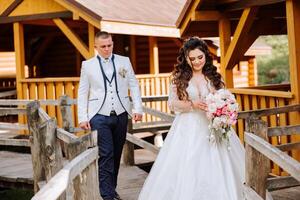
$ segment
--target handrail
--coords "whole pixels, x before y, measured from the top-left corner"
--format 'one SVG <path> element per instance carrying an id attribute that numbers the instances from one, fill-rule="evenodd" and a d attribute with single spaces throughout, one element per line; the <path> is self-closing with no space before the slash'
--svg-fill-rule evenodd
<path id="1" fill-rule="evenodd" d="M 38 192 L 33 196 L 32 200 L 56 200 L 68 187 L 69 183 L 94 161 L 98 158 L 98 149 L 99 148 L 95 147 L 94 148 L 88 149 L 76 157 L 72 160 L 60 170 L 57 174 L 53 176 L 47 184 Z"/>
<path id="2" fill-rule="evenodd" d="M 248 132 L 245 132 L 245 142 L 250 145 L 269 159 L 273 161 L 299 181 L 300 181 L 300 163 L 285 153 L 279 150 L 278 148 L 274 147 L 266 141 L 252 133 Z"/>
<path id="3" fill-rule="evenodd" d="M 12 90 L 10 91 L 0 92 L 0 98 L 6 97 L 13 96 L 17 94 L 16 90 Z"/>
<path id="4" fill-rule="evenodd" d="M 254 95 L 264 96 L 273 97 L 289 98 L 293 98 L 293 93 L 289 92 L 279 91 L 275 91 L 256 89 L 245 89 L 233 88 L 228 89 L 233 93 L 236 94 Z"/>
<path id="5" fill-rule="evenodd" d="M 283 113 L 291 112 L 300 111 L 300 104 L 296 104 L 298 105 L 291 105 L 279 107 L 274 108 L 260 109 L 249 111 L 240 111 L 238 114 L 238 119 L 254 118 L 258 118 L 262 116 L 266 116 L 278 114 Z"/>

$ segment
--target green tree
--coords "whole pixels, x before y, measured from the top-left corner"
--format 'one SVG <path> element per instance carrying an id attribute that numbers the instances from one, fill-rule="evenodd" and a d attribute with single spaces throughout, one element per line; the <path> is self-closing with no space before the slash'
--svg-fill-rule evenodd
<path id="1" fill-rule="evenodd" d="M 272 48 L 272 54 L 270 55 L 257 56 L 258 76 L 258 85 L 284 83 L 289 82 L 289 71 L 288 48 L 288 43 L 287 36 L 285 35 L 279 35 L 277 36 L 263 36 L 259 38 L 259 41 L 261 41 L 271 46 Z"/>

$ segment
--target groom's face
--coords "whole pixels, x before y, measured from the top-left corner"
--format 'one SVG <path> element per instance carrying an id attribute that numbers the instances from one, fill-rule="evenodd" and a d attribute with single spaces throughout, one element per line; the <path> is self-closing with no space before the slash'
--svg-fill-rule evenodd
<path id="1" fill-rule="evenodd" d="M 97 50 L 98 54 L 104 58 L 108 58 L 112 53 L 113 49 L 113 43 L 112 38 L 113 37 L 103 38 L 100 37 L 95 39 L 95 49 Z"/>

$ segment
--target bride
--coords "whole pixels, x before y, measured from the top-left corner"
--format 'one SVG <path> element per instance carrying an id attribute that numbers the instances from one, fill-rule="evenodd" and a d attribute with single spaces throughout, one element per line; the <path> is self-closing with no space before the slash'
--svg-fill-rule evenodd
<path id="1" fill-rule="evenodd" d="M 243 184 L 245 180 L 245 166 L 244 149 L 239 139 L 235 133 L 230 138 L 230 145 L 232 149 L 228 150 L 227 145 L 220 143 L 211 143 L 208 139 L 209 134 L 208 123 L 209 123 L 205 113 L 207 109 L 204 99 L 209 93 L 225 87 L 217 68 L 212 63 L 212 59 L 209 53 L 206 43 L 198 37 L 191 37 L 185 41 L 180 51 L 175 68 L 172 74 L 172 83 L 168 102 L 170 109 L 177 114 L 165 141 L 164 145 L 159 154 L 145 183 L 139 196 L 139 200 L 243 200 Z"/>

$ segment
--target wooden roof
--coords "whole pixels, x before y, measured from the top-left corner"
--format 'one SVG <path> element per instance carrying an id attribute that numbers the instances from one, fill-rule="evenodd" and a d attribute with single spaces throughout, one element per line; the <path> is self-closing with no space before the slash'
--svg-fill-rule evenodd
<path id="1" fill-rule="evenodd" d="M 76 5 L 83 6 L 98 16 L 102 18 L 102 20 L 109 21 L 124 22 L 131 23 L 144 24 L 166 26 L 174 27 L 180 13 L 186 1 L 187 0 L 155 0 L 149 1 L 127 0 L 72 0 L 71 2 L 75 3 Z"/>
<path id="2" fill-rule="evenodd" d="M 175 37 L 179 37 L 179 31 L 176 27 L 176 22 L 182 9 L 186 2 L 186 0 L 163 0 L 165 1 L 157 0 L 148 1 L 126 0 L 64 0 L 81 9 L 83 9 L 100 20 L 100 28 L 109 32 L 122 34 L 145 35 L 160 36 Z"/>
<path id="3" fill-rule="evenodd" d="M 118 34 L 140 35 L 151 36 L 174 37 L 180 37 L 179 30 L 176 26 L 176 22 L 181 11 L 187 0 L 155 0 L 149 1 L 127 0 L 12 0 L 8 1 L 4 0 L 0 0 L 0 24 L 7 24 L 19 21 L 39 21 L 43 20 L 53 24 L 50 19 L 58 18 L 80 22 L 82 19 L 95 27 L 99 29 Z"/>
<path id="4" fill-rule="evenodd" d="M 181 29 L 181 35 L 185 36 L 197 33 L 200 37 L 219 37 L 218 29 L 219 31 L 218 22 L 224 16 L 230 20 L 231 32 L 233 34 L 235 30 L 244 9 L 250 7 L 259 7 L 252 27 L 256 27 L 257 34 L 261 35 L 286 34 L 286 19 L 285 12 L 286 14 L 285 0 L 258 0 L 260 1 L 252 0 L 217 0 L 213 1 L 209 0 L 188 0 L 184 6 L 175 25 Z"/>

